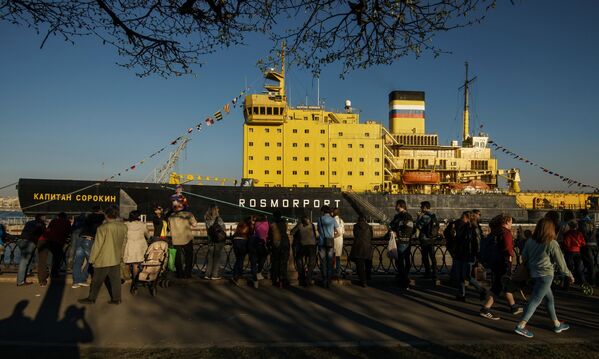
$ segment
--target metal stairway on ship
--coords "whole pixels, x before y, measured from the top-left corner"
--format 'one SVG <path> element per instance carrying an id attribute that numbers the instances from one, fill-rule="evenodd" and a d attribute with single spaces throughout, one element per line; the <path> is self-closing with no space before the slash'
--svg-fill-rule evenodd
<path id="1" fill-rule="evenodd" d="M 345 191 L 341 193 L 347 200 L 351 205 L 357 213 L 365 216 L 372 222 L 373 220 L 386 225 L 389 223 L 390 219 L 388 215 L 357 193 L 349 191 Z"/>

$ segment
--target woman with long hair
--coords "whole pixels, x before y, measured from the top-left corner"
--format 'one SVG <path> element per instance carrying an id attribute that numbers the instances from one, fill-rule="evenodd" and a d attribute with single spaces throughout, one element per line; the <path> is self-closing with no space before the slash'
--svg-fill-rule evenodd
<path id="1" fill-rule="evenodd" d="M 139 210 L 130 211 L 128 221 L 125 223 L 127 227 L 127 235 L 123 255 L 123 262 L 130 267 L 132 282 L 132 287 L 135 286 L 135 282 L 139 271 L 139 267 L 144 258 L 144 256 L 148 246 L 147 241 L 150 237 L 145 223 L 141 221 L 141 214 Z"/>
<path id="2" fill-rule="evenodd" d="M 555 333 L 560 333 L 565 330 L 569 329 L 569 325 L 559 321 L 555 312 L 554 299 L 551 287 L 554 276 L 554 265 L 561 274 L 567 277 L 571 284 L 575 281 L 567 267 L 562 253 L 556 240 L 556 227 L 554 222 L 548 218 L 542 218 L 536 225 L 533 235 L 532 240 L 527 240 L 522 254 L 523 260 L 523 264 L 527 266 L 534 284 L 533 291 L 520 321 L 515 329 L 515 333 L 529 338 L 533 338 L 533 333 L 526 329 L 526 325 L 542 301 L 544 302 L 550 317 L 553 323 Z"/>

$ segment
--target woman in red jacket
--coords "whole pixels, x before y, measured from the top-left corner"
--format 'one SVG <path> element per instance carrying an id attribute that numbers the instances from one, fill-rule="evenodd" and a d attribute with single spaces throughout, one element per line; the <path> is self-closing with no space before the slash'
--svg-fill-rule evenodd
<path id="1" fill-rule="evenodd" d="M 568 229 L 563 236 L 563 245 L 565 258 L 568 268 L 576 277 L 575 279 L 581 283 L 586 283 L 584 275 L 584 267 L 582 261 L 580 252 L 581 248 L 587 244 L 581 231 L 578 230 L 578 225 L 576 221 L 573 220 L 568 223 Z M 568 289 L 570 284 L 567 280 L 564 285 L 564 289 Z"/>

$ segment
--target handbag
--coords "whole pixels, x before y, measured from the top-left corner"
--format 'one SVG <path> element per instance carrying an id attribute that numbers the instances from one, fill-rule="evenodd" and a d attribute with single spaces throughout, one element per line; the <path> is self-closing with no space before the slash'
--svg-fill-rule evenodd
<path id="1" fill-rule="evenodd" d="M 322 246 L 326 248 L 333 248 L 334 246 L 334 238 L 324 237 L 322 242 Z M 323 228 L 322 222 L 320 218 L 319 217 L 318 225 L 319 223 L 319 228 Z M 324 230 L 323 231 L 324 233 Z"/>
<path id="2" fill-rule="evenodd" d="M 529 269 L 528 268 L 527 263 L 521 263 L 516 269 L 512 275 L 511 280 L 516 283 L 524 283 L 528 282 L 531 278 Z"/>

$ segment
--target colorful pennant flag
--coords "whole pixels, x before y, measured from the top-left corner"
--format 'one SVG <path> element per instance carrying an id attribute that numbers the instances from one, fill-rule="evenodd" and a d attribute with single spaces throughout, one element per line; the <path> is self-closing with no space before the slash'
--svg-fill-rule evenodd
<path id="1" fill-rule="evenodd" d="M 214 117 L 216 118 L 216 121 L 218 121 L 222 120 L 223 116 L 221 111 L 218 111 L 214 113 Z"/>

